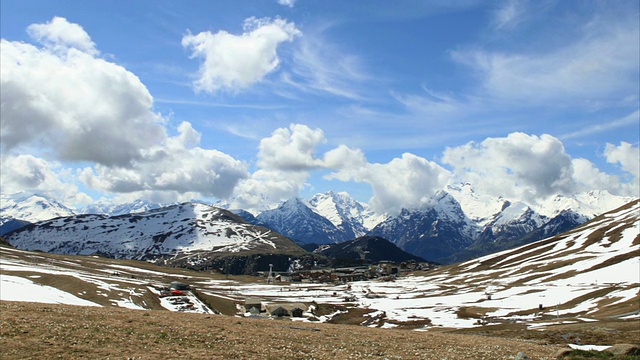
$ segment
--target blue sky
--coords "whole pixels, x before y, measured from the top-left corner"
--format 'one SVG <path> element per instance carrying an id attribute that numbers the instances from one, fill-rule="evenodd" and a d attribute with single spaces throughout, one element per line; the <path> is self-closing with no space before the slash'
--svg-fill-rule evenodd
<path id="1" fill-rule="evenodd" d="M 616 194 L 638 196 L 640 59 L 639 3 L 631 1 L 459 1 L 452 5 L 439 1 L 187 1 L 8 1 L 1 2 L 2 68 L 2 192 L 40 192 L 77 205 L 101 198 L 125 201 L 140 197 L 158 201 L 219 198 L 241 207 L 260 207 L 298 195 L 305 197 L 328 190 L 346 191 L 382 212 L 420 205 L 435 191 L 453 182 L 470 181 L 479 192 L 533 202 L 555 194 L 600 189 Z"/>

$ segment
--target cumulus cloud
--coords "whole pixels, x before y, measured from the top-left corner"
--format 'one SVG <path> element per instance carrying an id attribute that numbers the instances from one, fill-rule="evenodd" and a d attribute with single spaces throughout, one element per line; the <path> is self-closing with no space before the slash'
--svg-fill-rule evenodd
<path id="1" fill-rule="evenodd" d="M 384 213 L 397 213 L 403 208 L 415 208 L 427 203 L 434 192 L 443 188 L 450 181 L 451 173 L 436 163 L 412 154 L 407 153 L 385 164 L 369 163 L 362 150 L 340 145 L 321 154 L 316 154 L 316 148 L 326 141 L 324 134 L 321 129 L 313 129 L 305 125 L 293 124 L 288 128 L 281 128 L 274 131 L 271 136 L 262 140 L 260 144 L 257 163 L 261 168 L 246 179 L 241 180 L 235 190 L 232 206 L 241 207 L 257 208 L 265 204 L 271 204 L 294 197 L 306 186 L 312 170 L 329 170 L 334 171 L 325 178 L 343 181 L 353 181 L 369 184 L 374 192 L 369 204 L 377 211 Z"/>
<path id="2" fill-rule="evenodd" d="M 313 129 L 305 125 L 297 124 L 292 124 L 287 128 L 279 128 L 272 132 L 271 136 L 262 139 L 259 146 L 257 164 L 260 168 L 249 177 L 240 181 L 234 192 L 232 206 L 239 207 L 257 208 L 294 197 L 306 184 L 312 170 L 320 169 L 325 167 L 322 159 L 315 156 L 316 148 L 319 144 L 326 142 L 324 132 L 320 129 Z"/>
<path id="3" fill-rule="evenodd" d="M 51 148 L 61 160 L 88 161 L 110 166 L 115 165 L 123 166 L 141 157 L 141 150 L 163 140 L 166 135 L 159 116 L 152 111 L 152 97 L 137 77 L 122 67 L 71 47 L 64 52 L 54 52 L 46 45 L 41 48 L 25 43 L 7 41 L 3 39 L 0 68 L 2 150 L 9 151 L 23 145 L 35 144 Z M 57 37 L 58 45 L 68 38 L 73 38 L 71 34 L 74 30 L 86 35 L 79 26 L 58 18 L 55 24 L 67 24 L 67 32 Z M 38 31 L 43 33 L 47 28 L 44 24 Z"/>
<path id="4" fill-rule="evenodd" d="M 246 164 L 218 151 L 199 147 L 201 136 L 187 121 L 177 127 L 177 136 L 168 136 L 168 120 L 153 110 L 153 98 L 139 78 L 121 66 L 97 57 L 99 53 L 87 33 L 77 24 L 73 24 L 62 18 L 54 18 L 50 23 L 30 25 L 28 32 L 42 47 L 1 39 L 1 142 L 4 170 L 14 166 L 20 171 L 2 171 L 3 188 L 6 182 L 42 192 L 57 183 L 50 179 L 63 173 L 54 171 L 48 161 L 69 161 L 87 166 L 76 175 L 90 188 L 109 193 L 135 193 L 156 191 L 173 194 L 198 194 L 205 196 L 225 197 L 229 195 L 238 181 L 247 176 Z M 25 153 L 47 153 L 48 160 L 39 159 Z"/>
<path id="5" fill-rule="evenodd" d="M 369 204 L 376 212 L 393 214 L 397 213 L 403 208 L 417 208 L 428 203 L 435 191 L 442 189 L 450 181 L 451 173 L 436 163 L 410 153 L 403 154 L 400 158 L 396 158 L 385 164 L 367 162 L 361 151 L 343 148 L 339 148 L 326 154 L 325 158 L 339 170 L 327 177 L 331 179 L 336 179 L 344 181 L 353 181 L 367 183 L 372 187 L 373 196 L 370 200 Z M 339 155 L 342 161 L 336 161 Z"/>
<path id="6" fill-rule="evenodd" d="M 326 142 L 324 132 L 320 129 L 312 129 L 305 125 L 296 124 L 292 124 L 289 129 L 281 128 L 274 131 L 271 136 L 260 141 L 258 157 L 258 165 L 263 168 L 283 170 L 307 170 L 320 167 L 322 166 L 322 161 L 314 157 L 315 148 L 320 144 Z"/>
<path id="7" fill-rule="evenodd" d="M 607 162 L 620 164 L 621 168 L 635 177 L 636 183 L 640 177 L 640 150 L 638 146 L 633 146 L 629 143 L 625 142 L 621 142 L 619 146 L 613 144 L 607 143 L 604 152 Z"/>
<path id="8" fill-rule="evenodd" d="M 301 189 L 307 185 L 307 181 L 310 175 L 310 171 L 284 171 L 273 169 L 260 169 L 252 173 L 250 177 L 239 182 L 235 190 L 231 203 L 231 207 L 238 208 L 259 209 L 291 198 L 297 196 Z"/>
<path id="9" fill-rule="evenodd" d="M 296 0 L 277 0 L 278 4 L 292 8 L 296 5 L 295 4 Z"/>
<path id="10" fill-rule="evenodd" d="M 2 193 L 9 194 L 23 192 L 39 193 L 62 201 L 69 204 L 87 204 L 93 200 L 86 194 L 80 191 L 75 182 L 75 174 L 73 170 L 64 168 L 58 163 L 52 163 L 32 155 L 22 154 L 20 155 L 10 155 L 2 156 L 0 168 L 0 181 L 2 184 Z"/>
<path id="11" fill-rule="evenodd" d="M 443 163 L 452 165 L 456 174 L 463 179 L 472 183 L 478 190 L 493 195 L 530 201 L 557 193 L 568 193 L 572 191 L 574 186 L 571 157 L 567 154 L 561 141 L 549 135 L 538 136 L 521 133 L 513 133 L 504 138 L 488 138 L 480 143 L 470 142 L 462 146 L 446 149 L 443 156 Z"/>
<path id="12" fill-rule="evenodd" d="M 638 195 L 638 180 L 627 182 L 621 180 L 618 176 L 602 172 L 591 161 L 581 158 L 573 159 L 565 150 L 564 146 L 560 140 L 550 135 L 535 136 L 522 133 L 513 133 L 504 138 L 488 138 L 480 143 L 470 142 L 462 146 L 446 149 L 443 156 L 443 162 L 452 166 L 459 180 L 470 182 L 480 192 L 495 196 L 503 196 L 510 199 L 535 202 L 548 196 L 558 194 L 568 195 L 591 190 L 605 190 L 618 195 Z M 623 142 L 620 147 L 609 144 L 605 153 L 609 161 L 621 163 L 624 170 L 630 172 L 637 171 L 638 158 L 638 147 L 634 148 Z"/>
<path id="13" fill-rule="evenodd" d="M 110 167 L 96 164 L 95 169 L 89 168 L 84 169 L 81 177 L 82 181 L 91 187 L 109 192 L 122 193 L 154 190 L 159 191 L 170 191 L 180 193 L 198 193 L 204 196 L 210 196 L 224 198 L 230 195 L 239 180 L 248 176 L 246 164 L 216 150 L 205 149 L 195 146 L 199 143 L 200 135 L 188 122 L 183 122 L 178 128 L 179 134 L 166 140 L 163 145 L 150 148 L 145 151 L 142 159 L 134 161 L 127 167 Z"/>
<path id="14" fill-rule="evenodd" d="M 620 177 L 602 172 L 590 160 L 580 158 L 572 160 L 573 172 L 573 176 L 576 182 L 576 188 L 573 192 L 594 190 L 595 189 L 606 190 L 613 194 L 622 195 L 633 195 L 638 196 L 638 184 L 631 182 L 626 183 L 621 181 Z"/>
<path id="15" fill-rule="evenodd" d="M 261 80 L 268 74 L 276 70 L 280 62 L 277 51 L 278 46 L 284 42 L 290 42 L 301 33 L 295 24 L 279 18 L 275 19 L 250 17 L 244 21 L 244 33 L 238 36 L 222 30 L 214 34 L 209 31 L 199 33 L 195 35 L 190 33 L 183 37 L 181 45 L 191 51 L 191 58 L 202 58 L 203 61 L 200 66 L 198 75 L 193 85 L 196 90 L 214 93 L 220 90 L 238 91 L 244 89 Z"/>
<path id="16" fill-rule="evenodd" d="M 35 40 L 43 44 L 48 48 L 56 50 L 65 51 L 71 48 L 75 48 L 83 52 L 93 55 L 99 54 L 95 44 L 80 25 L 68 22 L 65 18 L 59 17 L 54 17 L 50 22 L 43 24 L 32 24 L 27 29 L 28 34 Z"/>
<path id="17" fill-rule="evenodd" d="M 326 168 L 337 170 L 340 170 L 332 176 L 338 179 L 344 178 L 347 179 L 354 176 L 351 175 L 351 171 L 357 172 L 360 169 L 366 166 L 367 160 L 362 150 L 350 148 L 344 145 L 339 145 L 338 147 L 325 153 L 323 157 L 323 162 Z"/>

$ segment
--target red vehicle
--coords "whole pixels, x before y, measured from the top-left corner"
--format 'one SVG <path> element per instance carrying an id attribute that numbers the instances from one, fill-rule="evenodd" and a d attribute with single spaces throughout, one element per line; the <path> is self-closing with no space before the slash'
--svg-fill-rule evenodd
<path id="1" fill-rule="evenodd" d="M 182 291 L 178 290 L 172 290 L 171 293 L 171 295 L 179 296 L 183 296 L 185 294 Z"/>

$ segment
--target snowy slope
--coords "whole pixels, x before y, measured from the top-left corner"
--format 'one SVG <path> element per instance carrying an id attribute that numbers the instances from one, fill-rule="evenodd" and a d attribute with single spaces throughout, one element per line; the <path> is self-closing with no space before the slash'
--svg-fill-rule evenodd
<path id="1" fill-rule="evenodd" d="M 408 210 L 404 208 L 398 216 L 390 217 L 376 226 L 366 235 L 373 236 L 379 236 L 392 242 L 405 251 L 431 261 L 437 262 L 471 245 L 480 231 L 480 227 L 467 217 L 460 205 L 451 195 L 444 191 L 440 191 L 435 194 L 430 203 L 418 209 Z"/>
<path id="2" fill-rule="evenodd" d="M 423 275 L 400 277 L 393 281 L 363 281 L 342 285 L 305 283 L 288 283 L 268 284 L 258 277 L 254 283 L 216 278 L 207 272 L 180 273 L 180 277 L 203 293 L 234 302 L 241 302 L 250 297 L 262 298 L 269 301 L 313 303 L 352 307 L 367 312 L 361 323 L 388 328 L 403 326 L 419 330 L 478 327 L 482 324 L 519 323 L 544 331 L 545 324 L 579 322 L 598 327 L 597 320 L 626 319 L 640 319 L 640 271 L 640 201 L 635 202 L 599 217 L 567 233 L 470 261 L 429 271 Z M 170 269 L 148 269 L 128 262 L 126 266 L 106 263 L 114 260 L 92 257 L 54 257 L 41 253 L 31 253 L 0 246 L 1 289 L 16 289 L 16 291 L 0 291 L 0 301 L 22 289 L 27 289 L 20 301 L 39 301 L 44 294 L 65 303 L 90 305 L 89 301 L 105 306 L 115 305 L 136 308 L 150 308 L 142 296 L 149 290 L 146 285 L 155 280 L 171 278 Z M 87 287 L 77 293 L 60 294 L 57 290 L 43 289 L 44 277 L 64 276 L 65 284 L 71 281 L 84 281 Z M 375 314 L 380 315 L 375 322 L 367 321 Z M 120 272 L 120 277 L 112 277 L 114 271 Z"/>
<path id="3" fill-rule="evenodd" d="M 186 203 L 138 214 L 129 214 L 111 217 L 104 215 L 81 215 L 39 222 L 8 235 L 7 240 L 16 248 L 66 254 L 101 254 L 117 258 L 144 259 L 167 255 L 175 255 L 194 252 L 219 253 L 223 254 L 262 250 L 272 252 L 298 248 L 291 241 L 270 230 L 250 225 L 228 211 L 200 204 Z"/>
<path id="4" fill-rule="evenodd" d="M 344 192 L 337 193 L 331 191 L 315 195 L 307 202 L 313 210 L 330 221 L 337 227 L 346 232 L 353 232 L 353 238 L 362 236 L 382 221 L 383 217 L 376 214 L 368 208 L 368 206 L 357 201 L 351 197 L 348 193 Z"/>
<path id="5" fill-rule="evenodd" d="M 549 198 L 539 204 L 533 204 L 532 207 L 540 214 L 551 218 L 556 216 L 563 211 L 569 210 L 584 215 L 590 219 L 606 212 L 617 208 L 634 200 L 634 197 L 615 196 L 604 190 L 596 190 L 569 196 L 557 195 Z"/>
<path id="6" fill-rule="evenodd" d="M 98 201 L 82 209 L 78 213 L 87 214 L 100 214 L 112 216 L 135 213 L 140 213 L 168 206 L 170 204 L 165 204 L 153 203 L 143 199 L 139 199 L 129 203 L 117 204 L 114 204 L 108 201 Z"/>
<path id="7" fill-rule="evenodd" d="M 29 222 L 34 222 L 51 219 L 58 217 L 69 216 L 75 215 L 71 209 L 56 201 L 41 195 L 19 193 L 11 195 L 2 195 L 0 198 L 0 225 L 12 219 L 22 220 Z"/>
<path id="8" fill-rule="evenodd" d="M 304 200 L 297 198 L 293 198 L 285 202 L 275 209 L 265 211 L 259 214 L 256 218 L 259 224 L 263 225 L 288 237 L 301 243 L 307 244 L 311 243 L 324 244 L 341 242 L 353 238 L 353 233 L 347 233 L 335 226 L 331 221 L 314 211 L 310 205 Z"/>
<path id="9" fill-rule="evenodd" d="M 455 198 L 466 215 L 478 225 L 483 226 L 490 221 L 504 209 L 505 203 L 509 203 L 507 200 L 501 197 L 494 197 L 477 193 L 469 183 L 465 183 L 463 184 L 454 184 L 446 186 L 446 191 Z"/>
<path id="10" fill-rule="evenodd" d="M 46 254 L 28 252 L 8 247 L 0 247 L 0 255 L 2 259 L 0 263 L 0 301 L 20 301 L 87 306 L 115 306 L 139 310 L 163 308 L 172 311 L 199 313 L 215 313 L 188 290 L 183 296 L 160 297 L 160 292 L 156 289 L 160 284 L 168 286 L 172 279 L 184 279 L 183 275 L 172 274 L 168 268 L 166 272 L 148 270 L 142 267 L 135 267 L 113 264 L 114 260 L 95 257 L 52 257 Z M 152 296 L 159 297 L 157 301 L 149 301 Z M 159 284 L 154 287 L 149 284 Z"/>
<path id="11" fill-rule="evenodd" d="M 490 324 L 521 322 L 541 327 L 551 322 L 587 322 L 591 324 L 598 319 L 623 318 L 640 318 L 639 300 L 640 276 L 640 202 L 636 202 L 597 218 L 570 232 L 530 244 L 463 263 L 434 270 L 423 276 L 407 276 L 391 282 L 369 281 L 355 282 L 347 286 L 328 287 L 324 285 L 291 286 L 283 291 L 282 286 L 246 285 L 214 289 L 224 294 L 237 294 L 242 297 L 260 297 L 275 301 L 315 302 L 319 303 L 340 304 L 347 298 L 353 299 L 353 306 L 368 309 L 372 315 L 384 312 L 385 316 L 370 326 L 393 327 L 403 325 L 422 330 L 445 327 L 462 328 Z"/>

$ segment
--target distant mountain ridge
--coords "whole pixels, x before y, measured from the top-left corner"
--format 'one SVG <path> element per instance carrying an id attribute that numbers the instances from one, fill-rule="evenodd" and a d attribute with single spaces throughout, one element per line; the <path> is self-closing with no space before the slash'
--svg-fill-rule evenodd
<path id="1" fill-rule="evenodd" d="M 22 227 L 30 223 L 60 217 L 71 216 L 76 215 L 74 211 L 62 204 L 54 200 L 42 195 L 34 194 L 19 193 L 10 195 L 0 195 L 0 236 L 9 232 Z"/>
<path id="2" fill-rule="evenodd" d="M 114 204 L 104 201 L 99 201 L 81 209 L 79 212 L 83 214 L 100 214 L 112 216 L 135 213 L 140 213 L 169 206 L 174 204 L 165 204 L 155 203 L 142 199 L 137 199 L 130 203 Z"/>
<path id="3" fill-rule="evenodd" d="M 0 195 L 0 225 L 11 219 L 16 219 L 31 222 L 46 220 L 58 217 L 72 216 L 76 213 L 68 207 L 62 204 L 57 201 L 42 195 L 36 194 L 16 193 L 18 194 L 6 195 Z"/>
<path id="4" fill-rule="evenodd" d="M 273 259 L 286 264 L 279 264 L 281 268 L 287 269 L 289 257 L 308 253 L 288 239 L 268 229 L 246 223 L 243 219 L 229 211 L 197 203 L 184 203 L 142 213 L 113 216 L 88 214 L 77 215 L 38 222 L 9 233 L 5 237 L 8 242 L 15 247 L 26 250 L 36 250 L 53 253 L 81 255 L 97 254 L 115 258 L 145 260 L 149 260 L 168 264 L 201 269 L 220 268 L 220 261 L 231 255 L 238 257 L 265 254 L 280 255 L 281 259 Z M 229 262 L 228 267 L 237 266 Z"/>
<path id="5" fill-rule="evenodd" d="M 615 196 L 605 191 L 592 191 L 570 196 L 557 195 L 537 204 L 529 204 L 500 197 L 492 197 L 476 193 L 470 184 L 456 184 L 435 193 L 429 202 L 417 209 L 404 209 L 397 215 L 376 214 L 365 204 L 358 202 L 345 193 L 329 192 L 315 195 L 309 201 L 298 198 L 290 199 L 275 207 L 259 212 L 239 209 L 233 210 L 251 224 L 266 227 L 295 241 L 300 245 L 313 244 L 336 244 L 366 235 L 383 237 L 408 252 L 434 262 L 449 263 L 461 261 L 532 242 L 570 229 L 587 221 L 595 216 L 634 200 L 630 197 Z M 21 227 L 31 222 L 53 217 L 74 215 L 74 211 L 58 203 L 39 197 L 30 198 L 22 193 L 22 197 L 15 196 L 9 206 L 7 201 L 3 201 L 0 217 L 4 224 L 4 233 Z M 77 211 L 116 215 L 137 213 L 160 208 L 164 205 L 139 200 L 132 203 L 115 206 L 103 203 Z M 38 204 L 48 204 L 44 208 Z"/>
<path id="6" fill-rule="evenodd" d="M 399 215 L 387 219 L 370 231 L 368 235 L 381 237 L 389 239 L 403 250 L 431 261 L 437 261 L 449 255 L 463 250 L 470 245 L 480 229 L 465 215 L 457 201 L 448 193 L 440 190 L 433 199 L 433 203 L 420 209 L 412 210 L 403 209 Z"/>
<path id="7" fill-rule="evenodd" d="M 601 214 L 635 200 L 634 198 L 615 196 L 605 191 L 593 191 L 569 197 L 558 195 L 540 204 L 530 205 L 520 202 L 512 202 L 501 197 L 493 198 L 476 194 L 468 183 L 461 186 L 449 186 L 447 191 L 440 191 L 434 195 L 432 203 L 421 208 L 410 210 L 403 209 L 400 215 L 387 218 L 368 234 L 381 236 L 395 243 L 404 250 L 429 260 L 446 264 L 457 262 L 526 244 L 567 231 L 591 219 L 597 214 Z"/>
<path id="8" fill-rule="evenodd" d="M 397 263 L 409 261 L 425 262 L 425 260 L 402 250 L 392 243 L 383 238 L 375 236 L 364 236 L 351 240 L 337 244 L 323 245 L 313 252 L 331 258 L 334 267 L 347 266 L 357 266 L 377 263 L 381 261 L 392 261 Z"/>
<path id="9" fill-rule="evenodd" d="M 257 224 L 267 227 L 301 243 L 309 243 L 309 242 L 321 244 L 336 243 L 348 240 L 353 232 L 347 233 L 338 228 L 329 220 L 311 209 L 311 207 L 303 200 L 298 198 L 294 198 L 284 202 L 282 205 L 275 209 L 264 211 L 255 217 Z"/>
<path id="10" fill-rule="evenodd" d="M 256 216 L 254 221 L 249 216 L 248 221 L 270 228 L 303 244 L 326 244 L 337 243 L 349 240 L 365 235 L 382 217 L 376 215 L 365 205 L 355 200 L 345 193 L 335 193 L 330 191 L 322 194 L 317 194 L 308 201 L 298 198 L 291 198 L 275 208 L 263 211 Z M 247 212 L 235 211 L 247 215 Z"/>

